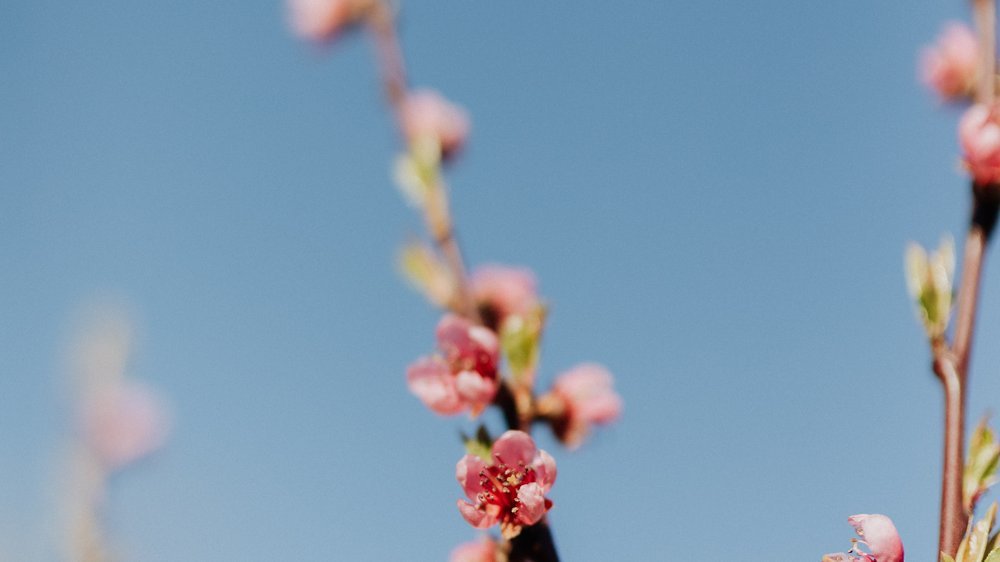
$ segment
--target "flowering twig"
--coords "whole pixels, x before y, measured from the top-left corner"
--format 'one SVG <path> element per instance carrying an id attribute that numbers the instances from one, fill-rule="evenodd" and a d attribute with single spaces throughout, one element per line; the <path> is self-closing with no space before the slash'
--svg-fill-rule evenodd
<path id="1" fill-rule="evenodd" d="M 461 250 L 457 240 L 447 198 L 448 186 L 440 176 L 436 174 L 424 200 L 424 219 L 432 239 L 443 255 L 455 283 L 455 297 L 457 312 L 469 319 L 478 322 L 479 316 L 468 288 L 468 282 Z M 393 109 L 401 134 L 405 140 L 405 103 L 408 87 L 405 61 L 399 47 L 394 11 L 384 0 L 374 0 L 367 22 L 372 30 L 386 97 Z"/>

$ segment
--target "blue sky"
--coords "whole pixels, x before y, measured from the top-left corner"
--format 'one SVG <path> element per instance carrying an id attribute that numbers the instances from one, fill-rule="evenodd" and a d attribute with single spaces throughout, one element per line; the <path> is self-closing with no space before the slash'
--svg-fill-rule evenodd
<path id="1" fill-rule="evenodd" d="M 553 311 L 543 353 L 542 382 L 583 359 L 604 362 L 615 374 L 626 405 L 623 420 L 576 453 L 565 451 L 542 429 L 538 440 L 560 463 L 551 519 L 565 560 L 808 560 L 849 546 L 848 514 L 877 511 L 893 517 L 913 558 L 926 560 L 936 548 L 941 398 L 900 270 L 906 241 L 934 244 L 946 230 L 960 238 L 968 202 L 966 182 L 958 171 L 954 109 L 943 107 L 915 81 L 915 55 L 947 19 L 968 17 L 961 2 L 791 2 L 484 3 L 441 0 L 402 5 L 402 38 L 414 85 L 434 87 L 468 108 L 474 121 L 471 144 L 450 176 L 458 229 L 469 261 L 521 264 L 535 268 Z M 391 185 L 389 167 L 397 147 L 364 36 L 353 36 L 327 50 L 301 44 L 288 32 L 281 2 L 107 0 L 100 3 L 10 0 L 0 4 L 0 505 L 0 559 L 55 561 L 53 521 L 66 423 L 65 354 L 77 313 L 96 298 L 128 302 L 140 334 L 132 371 L 169 395 L 177 422 L 164 454 L 115 480 L 109 518 L 129 560 L 443 560 L 454 544 L 476 536 L 455 510 L 454 464 L 462 452 L 455 435 L 471 421 L 433 417 L 405 390 L 403 368 L 432 347 L 437 313 L 401 282 L 391 260 L 399 244 L 422 226 Z M 970 416 L 995 408 L 1000 392 L 996 271 L 987 263 L 978 346 L 974 349 Z"/>

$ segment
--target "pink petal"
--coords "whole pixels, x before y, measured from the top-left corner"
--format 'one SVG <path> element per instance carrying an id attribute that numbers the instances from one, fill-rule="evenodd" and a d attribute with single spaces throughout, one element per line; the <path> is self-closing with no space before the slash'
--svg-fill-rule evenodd
<path id="1" fill-rule="evenodd" d="M 459 413 L 465 409 L 465 405 L 459 396 L 450 370 L 447 364 L 439 358 L 433 357 L 420 359 L 415 363 L 410 365 L 407 370 L 406 376 L 409 389 L 431 410 L 442 415 L 451 415 Z"/>
<path id="2" fill-rule="evenodd" d="M 490 331 L 482 327 L 476 326 L 467 320 L 453 314 L 447 314 L 440 321 L 436 330 L 438 346 L 453 370 L 461 370 L 472 369 L 483 375 L 491 377 L 495 375 L 499 352 L 499 343 L 495 335 Z"/>
<path id="3" fill-rule="evenodd" d="M 507 465 L 513 467 L 531 465 L 537 453 L 537 449 L 533 440 L 528 434 L 522 431 L 514 430 L 508 430 L 497 439 L 493 447 L 493 455 Z"/>
<path id="4" fill-rule="evenodd" d="M 497 523 L 498 519 L 495 514 L 487 513 L 487 511 L 478 509 L 473 505 L 468 502 L 462 500 L 458 500 L 457 505 L 461 514 L 469 524 L 476 528 L 483 529 L 488 528 Z"/>
<path id="5" fill-rule="evenodd" d="M 517 497 L 519 501 L 517 515 L 517 519 L 525 525 L 532 525 L 538 522 L 544 515 L 546 511 L 544 492 L 541 486 L 536 483 L 531 483 L 521 486 L 517 493 Z"/>
<path id="6" fill-rule="evenodd" d="M 498 389 L 498 381 L 495 379 L 488 379 L 473 371 L 461 371 L 455 378 L 455 387 L 460 397 L 467 402 L 475 409 L 489 404 L 493 399 Z"/>
<path id="7" fill-rule="evenodd" d="M 467 542 L 460 545 L 453 550 L 450 556 L 449 562 L 495 562 L 496 550 L 496 544 L 490 539 Z"/>
<path id="8" fill-rule="evenodd" d="M 891 519 L 884 515 L 878 514 L 859 514 L 848 517 L 848 522 L 853 526 L 858 534 L 868 545 L 875 558 L 880 562 L 904 562 L 904 556 L 903 545 L 896 529 Z"/>
<path id="9" fill-rule="evenodd" d="M 466 495 L 470 499 L 475 499 L 477 495 L 484 490 L 481 484 L 480 475 L 486 466 L 483 460 L 477 456 L 468 454 L 459 460 L 456 466 L 456 478 Z"/>
<path id="10" fill-rule="evenodd" d="M 544 492 L 548 492 L 555 482 L 557 474 L 556 462 L 552 456 L 544 450 L 539 450 L 539 454 L 535 461 L 534 468 L 536 473 L 537 481 L 542 487 Z"/>

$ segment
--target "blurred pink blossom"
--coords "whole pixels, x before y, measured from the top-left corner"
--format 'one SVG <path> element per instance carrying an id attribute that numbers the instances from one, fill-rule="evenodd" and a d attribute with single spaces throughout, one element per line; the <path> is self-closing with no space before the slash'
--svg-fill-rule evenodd
<path id="1" fill-rule="evenodd" d="M 964 163 L 978 185 L 986 185 L 1000 182 L 1000 117 L 997 106 L 989 106 L 977 104 L 969 108 L 962 117 L 958 129 L 959 138 L 964 154 Z"/>
<path id="2" fill-rule="evenodd" d="M 288 0 L 291 24 L 295 32 L 305 39 L 316 41 L 328 41 L 334 38 L 359 18 L 371 3 L 371 0 Z"/>
<path id="3" fill-rule="evenodd" d="M 499 385 L 497 366 L 499 354 L 499 342 L 492 331 L 449 313 L 440 321 L 436 331 L 440 355 L 420 359 L 408 368 L 406 376 L 409 389 L 434 412 L 444 415 L 453 415 L 469 408 L 475 416 L 493 400 Z"/>
<path id="4" fill-rule="evenodd" d="M 95 389 L 85 404 L 83 414 L 83 425 L 86 441 L 103 466 L 111 470 L 123 467 L 156 450 L 163 444 L 169 429 L 168 416 L 160 398 L 144 385 L 138 382 L 125 380 L 105 385 Z"/>
<path id="5" fill-rule="evenodd" d="M 945 27 L 934 45 L 926 47 L 921 55 L 920 68 L 922 80 L 944 99 L 952 99 L 969 94 L 975 86 L 979 56 L 978 43 L 974 32 L 964 24 L 957 22 L 950 22 Z"/>
<path id="6" fill-rule="evenodd" d="M 487 325 L 499 327 L 508 316 L 528 314 L 539 305 L 536 277 L 531 269 L 494 264 L 488 264 L 476 268 L 470 276 L 470 285 L 473 296 L 482 312 Z"/>
<path id="7" fill-rule="evenodd" d="M 583 363 L 557 376 L 550 396 L 560 402 L 557 407 L 562 411 L 555 426 L 558 438 L 571 447 L 578 446 L 589 432 L 592 425 L 599 424 L 607 424 L 617 419 L 622 410 L 622 400 L 613 387 L 613 375 L 602 365 L 591 363 Z"/>
<path id="8" fill-rule="evenodd" d="M 470 126 L 468 116 L 464 109 L 450 102 L 434 90 L 416 90 L 408 94 L 403 103 L 401 117 L 404 134 L 411 144 L 428 138 L 439 144 L 442 157 L 447 158 L 461 149 L 467 138 Z"/>
<path id="9" fill-rule="evenodd" d="M 538 449 L 530 436 L 522 431 L 510 430 L 497 439 L 492 448 L 492 462 L 488 463 L 478 456 L 467 454 L 456 465 L 456 478 L 470 501 L 459 500 L 457 504 L 462 516 L 474 527 L 484 529 L 499 523 L 504 537 L 508 539 L 518 535 L 523 525 L 532 525 L 539 522 L 553 504 L 545 495 L 551 488 L 556 478 L 556 467 L 554 459 L 546 452 Z"/>
<path id="10" fill-rule="evenodd" d="M 848 522 L 854 527 L 861 540 L 857 541 L 854 548 L 846 553 L 827 554 L 823 558 L 823 562 L 904 562 L 904 553 L 903 546 L 893 522 L 887 516 L 878 514 L 859 514 L 848 517 Z M 869 552 L 862 551 L 858 545 L 864 545 L 868 547 Z"/>
<path id="11" fill-rule="evenodd" d="M 497 543 L 489 537 L 485 539 L 477 541 L 472 541 L 461 544 L 452 551 L 449 562 L 499 562 L 497 556 Z"/>

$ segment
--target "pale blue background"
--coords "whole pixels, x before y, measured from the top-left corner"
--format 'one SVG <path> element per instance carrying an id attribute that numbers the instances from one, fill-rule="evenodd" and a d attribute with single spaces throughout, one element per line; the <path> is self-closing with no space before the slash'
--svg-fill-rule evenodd
<path id="1" fill-rule="evenodd" d="M 554 310 L 544 352 L 542 382 L 581 359 L 605 362 L 615 373 L 627 407 L 621 423 L 572 455 L 539 433 L 560 464 L 551 519 L 566 561 L 649 560 L 811 560 L 849 546 L 848 514 L 877 511 L 894 517 L 913 560 L 930 560 L 936 547 L 941 399 L 903 284 L 901 251 L 910 238 L 929 244 L 964 227 L 968 190 L 958 169 L 954 109 L 942 108 L 915 80 L 915 55 L 948 18 L 967 17 L 957 1 L 503 2 L 439 1 L 404 4 L 402 36 L 415 84 L 434 86 L 469 108 L 475 121 L 471 145 L 451 176 L 458 227 L 470 261 L 523 263 L 536 269 Z M 444 560 L 452 546 L 475 535 L 456 512 L 457 431 L 470 421 L 432 417 L 402 384 L 405 364 L 431 349 L 437 313 L 400 282 L 391 260 L 399 242 L 422 227 L 388 179 L 397 142 L 381 100 L 368 42 L 356 35 L 330 49 L 313 49 L 290 36 L 280 2 L 110 0 L 96 2 L 5 0 L 0 5 L 0 559 L 55 561 L 54 501 L 66 407 L 61 376 L 73 319 L 85 302 L 108 294 L 132 304 L 141 332 L 133 371 L 171 396 L 176 430 L 165 454 L 116 480 L 109 515 L 131 561 Z M 969 410 L 974 418 L 1000 401 L 998 271 L 988 263 Z"/>

